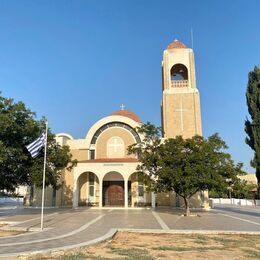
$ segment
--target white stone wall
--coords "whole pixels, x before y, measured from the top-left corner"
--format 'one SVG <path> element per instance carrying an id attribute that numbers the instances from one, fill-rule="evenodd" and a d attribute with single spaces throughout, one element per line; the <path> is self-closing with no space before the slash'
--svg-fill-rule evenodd
<path id="1" fill-rule="evenodd" d="M 213 202 L 213 206 L 215 204 L 229 205 L 246 206 L 255 206 L 254 201 L 254 200 L 243 199 L 227 198 L 211 198 L 213 199 L 209 199 Z M 256 204 L 256 206 L 260 206 L 260 200 L 255 200 Z"/>

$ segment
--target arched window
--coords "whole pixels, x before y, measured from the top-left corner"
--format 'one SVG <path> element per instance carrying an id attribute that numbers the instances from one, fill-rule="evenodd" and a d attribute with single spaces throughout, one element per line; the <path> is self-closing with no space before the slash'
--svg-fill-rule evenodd
<path id="1" fill-rule="evenodd" d="M 114 136 L 109 139 L 107 143 L 107 157 L 110 158 L 123 158 L 125 155 L 125 147 L 123 139 L 117 136 Z"/>
<path id="2" fill-rule="evenodd" d="M 171 79 L 172 81 L 183 80 L 188 80 L 188 71 L 186 66 L 182 64 L 175 64 L 171 69 L 170 74 L 171 72 Z"/>

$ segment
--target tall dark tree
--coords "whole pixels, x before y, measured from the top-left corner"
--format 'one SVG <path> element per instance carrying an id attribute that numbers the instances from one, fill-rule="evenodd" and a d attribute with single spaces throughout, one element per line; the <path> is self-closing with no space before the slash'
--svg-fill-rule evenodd
<path id="1" fill-rule="evenodd" d="M 258 195 L 260 188 L 260 67 L 255 66 L 253 71 L 249 72 L 248 79 L 247 89 L 246 93 L 246 97 L 248 109 L 251 119 L 247 119 L 245 122 L 245 130 L 247 134 L 246 142 L 254 151 L 254 157 L 250 164 L 256 169 L 256 175 L 258 182 Z"/>
<path id="2" fill-rule="evenodd" d="M 27 108 L 23 102 L 16 102 L 12 99 L 4 97 L 0 95 L 0 190 L 4 190 L 13 191 L 18 185 L 33 184 L 39 187 L 42 183 L 43 159 L 43 153 L 33 160 L 25 146 L 29 144 L 37 138 L 44 130 L 44 120 L 35 120 L 35 114 L 31 110 Z M 46 179 L 47 186 L 48 184 L 57 189 L 59 183 L 59 179 L 62 169 L 75 166 L 76 160 L 74 162 L 67 146 L 62 147 L 55 142 L 55 137 L 49 129 L 48 146 L 48 159 Z"/>

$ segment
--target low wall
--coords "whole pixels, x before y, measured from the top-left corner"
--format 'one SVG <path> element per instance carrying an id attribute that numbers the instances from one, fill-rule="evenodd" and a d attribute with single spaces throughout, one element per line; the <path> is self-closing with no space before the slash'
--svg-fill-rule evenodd
<path id="1" fill-rule="evenodd" d="M 9 204 L 18 205 L 22 205 L 23 203 L 23 197 L 0 197 L 0 204 Z"/>
<path id="2" fill-rule="evenodd" d="M 213 202 L 213 206 L 215 204 L 234 205 L 245 206 L 260 206 L 260 200 L 255 200 L 255 202 L 254 204 L 254 200 L 242 199 L 228 198 L 230 199 L 224 198 L 213 198 L 209 199 Z"/>

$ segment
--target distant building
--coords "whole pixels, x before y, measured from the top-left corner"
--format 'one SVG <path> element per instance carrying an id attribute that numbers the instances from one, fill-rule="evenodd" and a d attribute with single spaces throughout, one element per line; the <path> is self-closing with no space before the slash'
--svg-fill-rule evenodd
<path id="1" fill-rule="evenodd" d="M 248 175 L 237 176 L 242 180 L 244 180 L 250 183 L 257 185 L 257 179 L 255 174 L 246 174 Z"/>

